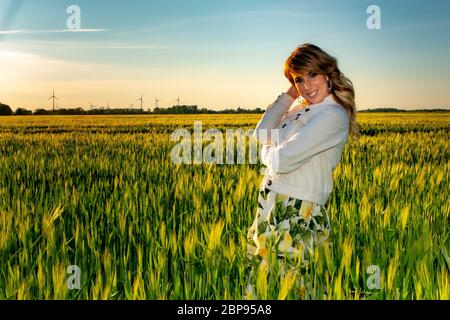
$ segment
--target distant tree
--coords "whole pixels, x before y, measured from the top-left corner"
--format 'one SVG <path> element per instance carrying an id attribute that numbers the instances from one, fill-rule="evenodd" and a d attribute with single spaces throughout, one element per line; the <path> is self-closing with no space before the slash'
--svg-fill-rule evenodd
<path id="1" fill-rule="evenodd" d="M 9 105 L 4 104 L 0 103 L 0 115 L 12 115 L 13 113 Z"/>
<path id="2" fill-rule="evenodd" d="M 38 109 L 36 110 L 35 110 L 33 114 L 36 115 L 48 115 L 49 113 L 50 112 L 44 109 Z"/>
<path id="3" fill-rule="evenodd" d="M 13 113 L 16 115 L 31 115 L 32 113 L 33 112 L 24 108 L 19 108 Z"/>

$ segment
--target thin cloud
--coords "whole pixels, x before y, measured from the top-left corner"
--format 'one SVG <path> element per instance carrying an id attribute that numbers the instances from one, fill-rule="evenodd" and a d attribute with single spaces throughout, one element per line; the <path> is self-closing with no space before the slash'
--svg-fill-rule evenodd
<path id="1" fill-rule="evenodd" d="M 154 70 L 150 68 L 143 69 L 134 67 L 102 63 L 79 62 L 70 60 L 66 60 L 49 57 L 39 54 L 0 49 L 0 65 L 2 65 L 2 71 L 0 74 L 0 81 L 2 89 L 16 85 L 24 87 L 31 86 L 30 82 L 35 83 L 67 83 L 76 81 L 83 82 L 83 81 L 90 82 L 102 83 L 110 79 L 117 79 L 121 81 L 133 79 L 138 80 L 146 79 L 150 76 L 147 73 Z"/>
<path id="2" fill-rule="evenodd" d="M 40 47 L 45 47 L 52 46 L 60 48 L 69 48 L 102 49 L 145 49 L 149 50 L 170 49 L 176 49 L 172 46 L 162 45 L 147 45 L 130 43 L 114 42 L 83 41 L 38 41 L 27 41 L 22 43 L 17 41 L 13 42 L 6 42 L 4 46 L 9 47 L 15 50 L 29 50 L 33 48 Z"/>
<path id="3" fill-rule="evenodd" d="M 75 33 L 79 32 L 83 33 L 84 32 L 103 32 L 110 31 L 107 29 L 62 29 L 60 30 L 0 30 L 0 35 L 5 34 L 9 35 L 20 34 L 38 34 L 59 33 L 68 33 L 75 32 Z"/>

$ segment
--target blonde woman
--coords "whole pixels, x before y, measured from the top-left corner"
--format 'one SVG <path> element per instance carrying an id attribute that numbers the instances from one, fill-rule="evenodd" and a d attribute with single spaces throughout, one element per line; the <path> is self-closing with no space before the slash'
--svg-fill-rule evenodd
<path id="1" fill-rule="evenodd" d="M 333 187 L 332 172 L 339 162 L 349 136 L 356 138 L 359 136 L 356 120 L 356 111 L 353 84 L 339 70 L 336 59 L 315 45 L 303 44 L 295 49 L 286 60 L 284 66 L 284 73 L 291 85 L 287 91 L 281 94 L 267 109 L 255 129 L 254 137 L 262 144 L 261 161 L 266 167 L 266 173 L 260 188 L 258 200 L 259 204 L 254 221 L 248 232 L 248 256 L 253 266 L 248 282 L 253 282 L 255 273 L 255 260 L 259 266 L 266 262 L 271 252 L 275 252 L 276 256 L 289 263 L 289 268 L 295 270 L 307 264 L 315 245 L 320 245 L 329 239 L 331 227 L 329 217 L 325 205 Z M 296 98 L 302 98 L 303 102 L 290 109 Z M 283 264 L 282 271 L 286 268 Z"/>

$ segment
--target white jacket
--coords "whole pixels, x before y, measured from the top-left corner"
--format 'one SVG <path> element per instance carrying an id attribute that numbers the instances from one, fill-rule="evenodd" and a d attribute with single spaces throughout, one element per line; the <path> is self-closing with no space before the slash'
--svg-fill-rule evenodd
<path id="1" fill-rule="evenodd" d="M 349 129 L 349 118 L 346 109 L 337 103 L 330 93 L 321 103 L 310 105 L 303 109 L 299 105 L 288 111 L 295 100 L 288 93 L 283 93 L 268 107 L 255 129 L 253 136 L 263 144 L 261 152 L 261 161 L 267 167 L 263 183 L 264 187 L 282 194 L 298 199 L 311 201 L 320 205 L 325 205 L 333 187 L 333 171 L 339 162 L 348 137 Z"/>

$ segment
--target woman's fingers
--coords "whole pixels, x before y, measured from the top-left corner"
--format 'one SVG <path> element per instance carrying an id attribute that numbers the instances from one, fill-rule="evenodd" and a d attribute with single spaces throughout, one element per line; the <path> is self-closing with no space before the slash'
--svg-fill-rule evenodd
<path id="1" fill-rule="evenodd" d="M 286 93 L 288 94 L 295 99 L 297 99 L 299 95 L 297 90 L 295 86 L 293 85 L 291 85 L 291 86 Z"/>

